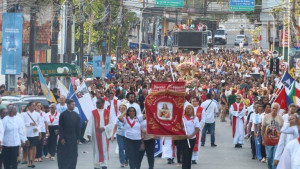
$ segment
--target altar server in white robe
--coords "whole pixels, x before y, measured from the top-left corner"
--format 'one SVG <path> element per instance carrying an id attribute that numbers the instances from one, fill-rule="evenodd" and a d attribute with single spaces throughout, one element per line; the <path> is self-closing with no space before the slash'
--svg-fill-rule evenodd
<path id="1" fill-rule="evenodd" d="M 278 163 L 277 169 L 300 169 L 300 136 L 299 138 L 292 141 L 288 143 L 284 150 L 284 151 L 279 161 L 279 165 Z"/>
<path id="2" fill-rule="evenodd" d="M 233 140 L 233 144 L 235 144 L 235 147 L 238 148 L 242 148 L 242 146 L 244 143 L 244 136 L 245 132 L 244 131 L 244 117 L 246 112 L 245 105 L 239 101 L 241 101 L 241 97 L 239 94 L 236 98 L 236 102 L 232 104 L 230 108 L 230 112 L 232 116 L 232 124 Z"/>
<path id="3" fill-rule="evenodd" d="M 108 111 L 110 110 L 104 109 L 103 110 L 105 101 L 104 99 L 98 99 L 96 103 L 96 105 L 97 109 L 93 110 L 92 113 L 91 117 L 88 122 L 84 137 L 87 139 L 91 139 L 93 143 L 93 147 L 94 167 L 96 169 L 107 169 L 107 165 L 109 158 L 109 142 L 108 138 L 112 137 L 113 121 L 115 116 Z"/>

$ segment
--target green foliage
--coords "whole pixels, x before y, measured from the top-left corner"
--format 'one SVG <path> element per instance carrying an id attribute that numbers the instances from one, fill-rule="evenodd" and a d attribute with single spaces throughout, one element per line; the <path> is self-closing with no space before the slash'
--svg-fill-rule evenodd
<path id="1" fill-rule="evenodd" d="M 91 37 L 90 42 L 92 48 L 97 50 L 97 53 L 101 53 L 101 48 L 103 32 L 103 27 L 104 21 L 103 19 L 105 15 L 105 0 L 94 0 L 92 1 L 88 0 L 84 0 L 84 13 L 85 17 L 80 16 L 80 12 L 79 8 L 80 2 L 74 2 L 76 6 L 75 17 L 76 15 L 76 34 L 75 38 L 76 38 L 75 44 L 76 44 L 75 50 L 76 52 L 80 50 L 79 46 L 80 34 L 79 23 L 84 21 L 84 45 L 86 50 L 83 53 L 88 54 L 87 48 L 89 43 L 89 35 L 91 32 Z M 116 49 L 117 44 L 118 32 L 118 24 L 115 24 L 120 10 L 120 0 L 108 0 L 111 7 L 111 23 L 112 21 L 111 28 L 111 45 L 112 53 L 114 53 Z M 130 24 L 131 23 L 138 19 L 134 13 L 128 11 L 128 10 L 124 9 L 124 15 L 123 36 L 123 43 L 122 45 L 124 48 L 127 47 L 128 39 L 127 37 Z M 108 38 L 109 36 L 109 30 L 110 28 L 108 24 Z"/>

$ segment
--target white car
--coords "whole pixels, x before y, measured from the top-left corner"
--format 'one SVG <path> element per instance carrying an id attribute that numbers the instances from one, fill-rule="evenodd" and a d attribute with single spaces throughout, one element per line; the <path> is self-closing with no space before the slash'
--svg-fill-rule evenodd
<path id="1" fill-rule="evenodd" d="M 239 46 L 240 43 L 243 43 L 244 46 L 248 46 L 248 37 L 245 35 L 237 35 L 237 36 L 234 43 L 235 46 Z"/>

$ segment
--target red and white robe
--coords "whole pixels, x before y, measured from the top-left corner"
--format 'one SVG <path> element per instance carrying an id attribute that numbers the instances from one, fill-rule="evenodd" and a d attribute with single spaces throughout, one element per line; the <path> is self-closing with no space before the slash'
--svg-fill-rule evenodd
<path id="1" fill-rule="evenodd" d="M 94 168 L 99 168 L 105 166 L 107 166 L 107 163 L 109 159 L 109 142 L 108 137 L 109 139 L 112 135 L 113 125 L 113 120 L 114 116 L 112 114 L 111 115 L 109 110 L 105 109 L 96 109 L 92 111 L 92 114 L 87 126 L 84 137 L 87 139 L 89 135 L 90 136 L 92 137 L 93 146 Z M 104 132 L 100 132 L 99 129 L 103 127 L 105 130 Z"/>
<path id="2" fill-rule="evenodd" d="M 120 103 L 119 102 L 117 99 L 112 99 L 114 100 L 110 100 L 110 105 L 108 106 L 108 110 L 110 110 L 110 113 L 114 115 L 116 118 L 118 116 L 119 108 Z"/>
<path id="3" fill-rule="evenodd" d="M 196 160 L 197 161 L 199 157 L 199 152 L 201 143 L 201 139 L 202 135 L 200 134 L 203 132 L 201 132 L 203 128 L 203 127 L 202 123 L 201 125 L 202 113 L 204 113 L 204 109 L 200 106 L 196 107 L 194 107 L 195 116 L 198 117 L 200 124 L 201 128 L 200 126 L 200 130 L 199 132 L 196 136 L 196 143 L 194 147 L 192 156 L 192 160 Z"/>
<path id="4" fill-rule="evenodd" d="M 246 112 L 245 105 L 242 103 L 233 103 L 230 108 L 230 112 L 232 115 L 232 128 L 233 140 L 233 144 L 244 144 L 244 133 L 245 135 L 244 128 L 244 117 Z"/>

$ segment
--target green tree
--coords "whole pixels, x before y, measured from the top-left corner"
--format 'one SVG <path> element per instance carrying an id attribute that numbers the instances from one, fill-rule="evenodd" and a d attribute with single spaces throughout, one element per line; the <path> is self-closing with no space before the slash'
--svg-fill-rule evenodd
<path id="1" fill-rule="evenodd" d="M 96 0 L 92 1 L 86 0 L 84 2 L 84 16 L 80 15 L 79 10 L 75 10 L 76 22 L 84 22 L 84 38 L 85 54 L 91 54 L 91 49 L 96 49 L 97 53 L 101 53 L 101 46 L 102 40 L 103 28 L 105 13 L 105 5 L 104 7 L 105 0 Z M 118 33 L 118 21 L 121 16 L 119 16 L 120 12 L 120 0 L 109 0 L 110 7 L 111 11 L 111 18 L 112 24 L 107 26 L 109 30 L 111 27 L 111 35 L 108 34 L 108 36 L 111 36 L 111 49 L 113 54 L 116 49 Z M 123 38 L 122 42 L 124 47 L 128 46 L 127 44 L 128 40 L 127 36 L 130 24 L 138 19 L 135 14 L 125 9 L 124 12 Z M 80 32 L 78 24 L 76 26 L 76 51 L 79 51 L 79 42 Z M 76 8 L 80 9 L 79 8 L 79 1 L 75 2 Z"/>

